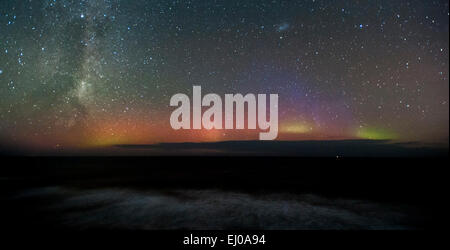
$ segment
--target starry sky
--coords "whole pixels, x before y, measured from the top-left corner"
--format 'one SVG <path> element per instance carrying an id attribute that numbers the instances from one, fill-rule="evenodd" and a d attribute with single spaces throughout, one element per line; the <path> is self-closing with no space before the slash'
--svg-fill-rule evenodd
<path id="1" fill-rule="evenodd" d="M 130 0 L 0 0 L 0 138 L 3 145 L 45 148 L 82 148 L 124 144 L 149 144 L 163 142 L 197 142 L 257 139 L 260 131 L 191 130 L 173 131 L 168 120 L 174 108 L 169 106 L 170 97 L 177 93 L 192 95 L 192 85 L 201 85 L 203 93 L 252 93 L 279 94 L 279 140 L 381 139 L 430 143 L 448 143 L 449 115 L 449 1 L 428 0 L 418 1 L 321 1 L 317 0 L 297 1 L 265 0 L 254 1 L 214 0 Z"/>

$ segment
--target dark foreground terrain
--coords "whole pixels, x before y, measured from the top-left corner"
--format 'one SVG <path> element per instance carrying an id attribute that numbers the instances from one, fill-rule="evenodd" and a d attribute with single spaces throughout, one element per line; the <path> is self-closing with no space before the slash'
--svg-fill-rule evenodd
<path id="1" fill-rule="evenodd" d="M 430 229 L 439 226 L 438 212 L 444 183 L 442 170 L 448 163 L 448 157 L 406 158 L 308 158 L 286 157 L 2 157 L 0 197 L 1 206 L 0 217 L 3 229 L 13 230 L 50 229 L 245 229 L 253 230 L 272 229 Z"/>

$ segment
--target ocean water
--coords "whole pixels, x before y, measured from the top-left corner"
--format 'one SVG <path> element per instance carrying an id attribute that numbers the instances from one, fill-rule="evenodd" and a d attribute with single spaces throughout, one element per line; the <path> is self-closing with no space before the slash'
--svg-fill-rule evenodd
<path id="1" fill-rule="evenodd" d="M 370 230 L 387 229 L 417 229 L 417 219 L 423 216 L 418 209 L 407 205 L 398 205 L 365 200 L 332 198 L 328 198 L 315 194 L 296 194 L 288 193 L 252 194 L 236 191 L 225 191 L 217 189 L 169 189 L 165 190 L 151 189 L 144 190 L 123 188 L 77 188 L 61 186 L 49 186 L 18 191 L 8 198 L 8 202 L 28 206 L 28 213 L 30 218 L 37 218 L 41 223 L 63 228 L 76 229 L 128 229 L 137 230 L 172 229 L 197 229 L 201 230 L 214 229 L 287 229 L 313 229 L 342 230 L 366 229 Z"/>

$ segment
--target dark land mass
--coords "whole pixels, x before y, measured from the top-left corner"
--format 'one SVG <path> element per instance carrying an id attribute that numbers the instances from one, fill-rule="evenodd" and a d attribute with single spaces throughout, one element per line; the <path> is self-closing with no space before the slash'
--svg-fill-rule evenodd
<path id="1" fill-rule="evenodd" d="M 204 143 L 166 143 L 146 145 L 118 145 L 115 147 L 127 150 L 131 153 L 138 152 L 144 155 L 192 155 L 247 156 L 283 156 L 306 157 L 374 157 L 378 158 L 383 157 L 440 157 L 448 155 L 448 144 L 444 145 L 432 144 L 423 144 L 415 142 L 397 143 L 387 140 L 331 140 L 323 141 L 317 140 L 315 141 L 231 141 Z"/>

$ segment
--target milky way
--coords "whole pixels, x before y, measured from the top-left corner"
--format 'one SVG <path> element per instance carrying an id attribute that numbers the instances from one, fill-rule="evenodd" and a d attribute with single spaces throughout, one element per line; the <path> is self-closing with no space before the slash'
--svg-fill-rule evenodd
<path id="1" fill-rule="evenodd" d="M 168 1 L 71 0 L 19 1 L 1 0 L 0 5 L 0 134 L 2 144 L 51 148 L 84 147 L 105 145 L 189 141 L 214 141 L 258 138 L 257 131 L 172 131 L 168 120 L 173 109 L 169 106 L 170 97 L 177 93 L 191 94 L 193 85 L 201 85 L 204 92 L 225 93 L 278 93 L 280 97 L 280 140 L 325 139 L 388 139 L 392 140 L 448 143 L 449 100 L 449 10 L 448 1 L 382 1 L 372 2 L 338 1 Z"/>

